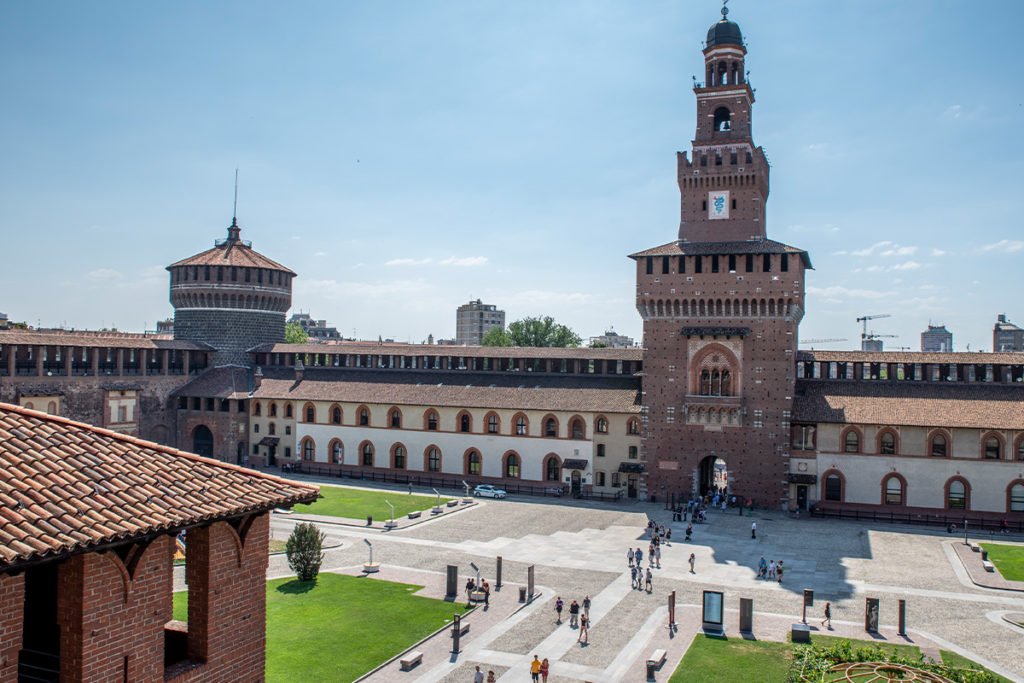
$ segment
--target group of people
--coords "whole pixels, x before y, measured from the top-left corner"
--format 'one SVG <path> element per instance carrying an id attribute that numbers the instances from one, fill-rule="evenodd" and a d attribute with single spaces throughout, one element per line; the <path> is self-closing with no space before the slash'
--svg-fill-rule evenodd
<path id="1" fill-rule="evenodd" d="M 784 571 L 783 560 L 775 560 L 767 561 L 762 555 L 758 565 L 758 578 L 771 581 L 776 581 L 781 584 Z"/>
<path id="2" fill-rule="evenodd" d="M 535 654 L 530 666 L 531 677 L 532 681 L 537 682 L 546 683 L 548 680 L 550 666 L 548 658 L 541 659 Z M 493 679 L 488 678 L 488 682 Z"/>
<path id="3" fill-rule="evenodd" d="M 478 664 L 475 668 L 474 679 L 474 683 L 496 683 L 497 679 L 494 671 L 489 669 L 485 679 L 483 672 Z M 544 660 L 546 664 L 548 660 Z M 545 681 L 547 680 L 545 676 Z"/>
<path id="4" fill-rule="evenodd" d="M 588 643 L 590 620 L 591 597 L 586 595 L 581 604 L 575 600 L 572 600 L 568 608 L 570 628 L 579 628 L 579 633 L 577 641 L 584 644 Z M 556 624 L 562 624 L 562 614 L 565 607 L 564 601 L 559 595 L 555 600 Z"/>
<path id="5" fill-rule="evenodd" d="M 491 590 L 490 585 L 486 580 L 482 580 L 478 586 L 474 578 L 470 577 L 467 582 L 465 587 L 467 595 L 467 602 L 472 602 L 472 596 L 474 592 L 479 591 L 483 593 L 484 608 L 489 609 L 489 598 Z"/>

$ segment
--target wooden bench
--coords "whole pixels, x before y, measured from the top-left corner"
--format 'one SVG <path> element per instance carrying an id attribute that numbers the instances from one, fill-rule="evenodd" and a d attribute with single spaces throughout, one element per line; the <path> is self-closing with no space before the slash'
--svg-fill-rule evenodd
<path id="1" fill-rule="evenodd" d="M 651 653 L 647 660 L 648 664 L 653 664 L 656 668 L 660 668 L 665 662 L 667 657 L 666 649 L 657 649 Z"/>
<path id="2" fill-rule="evenodd" d="M 411 519 L 416 519 L 420 517 L 421 515 L 421 511 L 416 511 L 408 513 L 408 518 Z"/>
<path id="3" fill-rule="evenodd" d="M 794 643 L 811 643 L 811 631 L 808 625 L 801 623 L 796 623 L 791 625 L 791 641 Z"/>
<path id="4" fill-rule="evenodd" d="M 990 561 L 986 560 L 982 562 L 984 570 L 987 572 L 995 572 L 995 565 Z"/>
<path id="5" fill-rule="evenodd" d="M 400 658 L 401 671 L 407 671 L 418 665 L 422 662 L 423 653 L 419 651 L 413 651 Z"/>

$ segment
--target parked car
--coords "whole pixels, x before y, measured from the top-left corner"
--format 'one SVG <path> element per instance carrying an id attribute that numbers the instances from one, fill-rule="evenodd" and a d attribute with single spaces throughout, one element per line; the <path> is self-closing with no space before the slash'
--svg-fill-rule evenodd
<path id="1" fill-rule="evenodd" d="M 501 499 L 507 497 L 507 492 L 504 490 L 489 484 L 479 484 L 474 489 L 474 496 L 481 497 L 488 497 Z"/>

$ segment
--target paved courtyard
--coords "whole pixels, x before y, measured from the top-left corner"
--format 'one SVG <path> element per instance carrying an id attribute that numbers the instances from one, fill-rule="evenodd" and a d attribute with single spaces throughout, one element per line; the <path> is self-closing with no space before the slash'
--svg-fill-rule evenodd
<path id="1" fill-rule="evenodd" d="M 824 601 L 831 601 L 835 635 L 871 639 L 862 629 L 865 597 L 881 598 L 881 640 L 917 643 L 929 655 L 941 649 L 955 650 L 1015 680 L 1024 680 L 1024 631 L 1002 619 L 1004 614 L 1024 611 L 1024 592 L 976 587 L 952 545 L 963 540 L 936 530 L 793 518 L 785 514 L 762 512 L 740 517 L 735 511 L 712 513 L 707 523 L 696 525 L 692 543 L 682 542 L 686 523 L 671 523 L 673 544 L 663 549 L 662 568 L 654 570 L 653 593 L 631 589 L 626 548 L 649 545 L 644 529 L 649 518 L 666 525 L 671 517 L 660 504 L 626 503 L 619 506 L 511 500 L 489 501 L 391 533 L 334 523 L 321 525 L 334 549 L 327 551 L 324 570 L 358 573 L 367 556 L 364 537 L 374 543 L 374 560 L 383 564 L 381 578 L 423 584 L 425 596 L 443 597 L 445 565 L 460 566 L 460 587 L 472 573 L 468 563 L 475 562 L 493 586 L 496 556 L 503 557 L 503 590 L 494 593 L 490 610 L 479 609 L 466 618 L 472 627 L 455 656 L 447 632 L 416 647 L 425 654 L 421 666 L 402 673 L 396 663 L 375 672 L 370 681 L 471 681 L 475 664 L 495 672 L 501 681 L 526 681 L 533 653 L 551 660 L 551 681 L 645 681 L 644 660 L 657 647 L 669 652 L 657 680 L 667 680 L 700 627 L 701 590 L 711 589 L 725 592 L 727 633 L 737 636 L 739 597 L 754 599 L 754 637 L 769 640 L 784 640 L 790 624 L 800 620 L 803 588 L 814 588 L 816 601 L 807 620 L 817 629 Z M 554 598 L 582 600 L 586 594 L 593 600 L 589 646 L 577 644 L 578 631 L 555 623 Z M 786 569 L 782 585 L 756 579 L 756 565 L 761 557 L 784 561 Z M 519 604 L 518 594 L 531 564 L 536 566 L 537 594 L 527 606 Z M 896 636 L 897 600 L 907 599 L 908 638 Z M 274 537 L 285 538 L 297 517 L 278 515 L 273 521 Z M 667 597 L 673 589 L 677 595 L 677 631 L 668 629 Z M 271 557 L 270 576 L 289 574 L 284 556 Z M 692 551 L 696 556 L 696 573 L 690 574 L 687 559 Z M 750 521 L 758 521 L 758 539 L 750 539 Z"/>

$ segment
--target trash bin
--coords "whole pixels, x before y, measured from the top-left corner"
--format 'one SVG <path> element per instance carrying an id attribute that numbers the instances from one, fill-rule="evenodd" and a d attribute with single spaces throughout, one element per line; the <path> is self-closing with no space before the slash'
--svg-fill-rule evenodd
<path id="1" fill-rule="evenodd" d="M 646 677 L 647 681 L 652 681 L 656 680 L 656 662 L 648 660 L 646 663 Z"/>
<path id="2" fill-rule="evenodd" d="M 984 549 L 983 548 L 981 552 L 982 560 L 984 561 L 988 561 L 988 551 Z"/>
<path id="3" fill-rule="evenodd" d="M 522 603 L 526 602 L 527 591 L 526 587 L 519 587 L 519 602 Z"/>
<path id="4" fill-rule="evenodd" d="M 368 514 L 367 519 L 367 526 L 372 526 L 373 520 L 372 516 Z"/>

